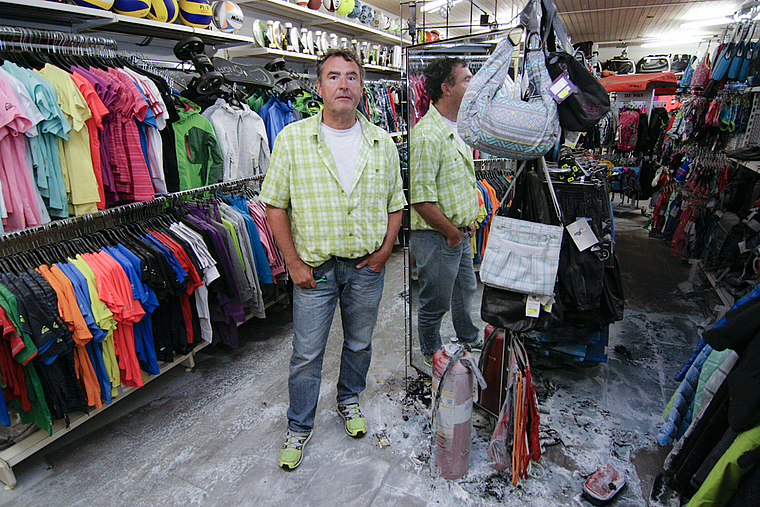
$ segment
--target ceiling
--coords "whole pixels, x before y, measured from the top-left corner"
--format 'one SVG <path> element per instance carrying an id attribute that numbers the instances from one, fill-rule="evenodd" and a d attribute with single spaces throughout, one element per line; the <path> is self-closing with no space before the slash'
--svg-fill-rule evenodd
<path id="1" fill-rule="evenodd" d="M 603 46 L 615 46 L 624 42 L 633 46 L 657 39 L 684 40 L 689 37 L 701 34 L 719 36 L 723 33 L 724 25 L 694 29 L 684 29 L 680 26 L 686 22 L 731 15 L 758 8 L 759 1 L 733 0 L 555 0 L 555 4 L 573 42 L 593 41 Z M 488 30 L 480 25 L 480 14 L 487 13 L 491 23 L 496 19 L 500 27 L 508 26 L 521 10 L 525 2 L 512 3 L 508 0 L 461 0 L 450 8 L 447 20 L 440 8 L 424 13 L 420 12 L 424 1 L 418 0 L 416 6 L 418 27 L 437 30 L 443 39 Z M 408 0 L 393 0 L 371 0 L 370 3 L 390 13 L 399 14 L 408 20 L 409 4 Z"/>

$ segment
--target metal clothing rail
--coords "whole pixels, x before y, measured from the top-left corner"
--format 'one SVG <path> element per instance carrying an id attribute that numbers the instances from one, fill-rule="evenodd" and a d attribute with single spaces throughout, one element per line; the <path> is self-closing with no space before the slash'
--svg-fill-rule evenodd
<path id="1" fill-rule="evenodd" d="M 50 31 L 20 27 L 0 26 L 0 50 L 15 49 L 26 51 L 43 50 L 60 52 L 69 54 L 86 55 L 98 55 L 113 56 L 117 48 L 117 42 L 113 39 L 94 36 L 89 36 L 56 31 Z"/>
<path id="2" fill-rule="evenodd" d="M 188 197 L 196 197 L 203 194 L 211 194 L 238 189 L 263 180 L 264 174 L 252 177 L 239 179 L 162 195 L 150 201 L 141 201 L 103 210 L 93 213 L 60 220 L 21 230 L 8 233 L 0 237 L 0 254 L 7 255 L 61 241 L 71 236 L 72 232 L 93 232 L 101 228 L 111 226 L 124 221 L 136 221 L 162 213 L 169 205 Z"/>

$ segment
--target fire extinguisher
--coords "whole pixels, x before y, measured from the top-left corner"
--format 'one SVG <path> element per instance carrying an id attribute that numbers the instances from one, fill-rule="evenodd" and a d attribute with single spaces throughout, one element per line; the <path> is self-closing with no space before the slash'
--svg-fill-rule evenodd
<path id="1" fill-rule="evenodd" d="M 434 477 L 440 475 L 447 479 L 458 479 L 464 476 L 469 468 L 469 459 L 471 440 L 471 424 L 474 381 L 477 380 L 483 390 L 487 386 L 471 353 L 462 344 L 449 344 L 438 350 L 433 356 L 432 385 L 434 400 L 432 416 L 431 472 Z"/>

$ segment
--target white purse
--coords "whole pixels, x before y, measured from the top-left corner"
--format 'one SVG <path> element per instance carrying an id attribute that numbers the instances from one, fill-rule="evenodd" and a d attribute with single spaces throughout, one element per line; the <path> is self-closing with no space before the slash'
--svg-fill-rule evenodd
<path id="1" fill-rule="evenodd" d="M 483 283 L 490 286 L 522 293 L 551 296 L 554 292 L 560 256 L 564 227 L 533 222 L 501 216 L 496 214 L 491 223 L 488 240 L 480 270 L 480 278 Z M 542 156 L 541 163 L 560 224 L 563 224 L 562 215 L 545 161 Z M 518 173 L 501 203 L 506 203 L 517 179 Z"/>

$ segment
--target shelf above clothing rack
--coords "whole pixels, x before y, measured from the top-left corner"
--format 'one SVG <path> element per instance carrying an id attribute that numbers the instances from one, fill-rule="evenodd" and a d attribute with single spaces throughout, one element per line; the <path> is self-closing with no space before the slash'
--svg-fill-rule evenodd
<path id="1" fill-rule="evenodd" d="M 227 49 L 229 58 L 261 58 L 265 57 L 272 58 L 283 57 L 286 61 L 307 62 L 316 62 L 318 56 L 292 51 L 258 47 L 254 45 L 246 45 Z M 400 74 L 401 69 L 368 64 L 363 66 L 367 71 L 392 74 Z"/>
<path id="2" fill-rule="evenodd" d="M 411 41 L 378 29 L 337 16 L 324 13 L 282 0 L 240 0 L 236 2 L 241 6 L 248 7 L 256 11 L 282 17 L 283 19 L 302 20 L 302 27 L 327 28 L 337 31 L 343 30 L 347 33 L 374 42 L 386 44 L 395 44 L 410 45 Z"/>
<path id="3" fill-rule="evenodd" d="M 226 47 L 254 43 L 254 38 L 236 34 L 229 34 L 209 29 L 199 29 L 177 23 L 167 23 L 117 14 L 110 11 L 43 0 L 0 0 L 0 24 L 3 20 L 12 21 L 14 26 L 41 29 L 52 29 L 76 33 L 109 32 L 130 35 L 137 37 L 173 40 L 180 40 L 190 36 L 197 36 L 207 44 L 219 47 Z"/>

